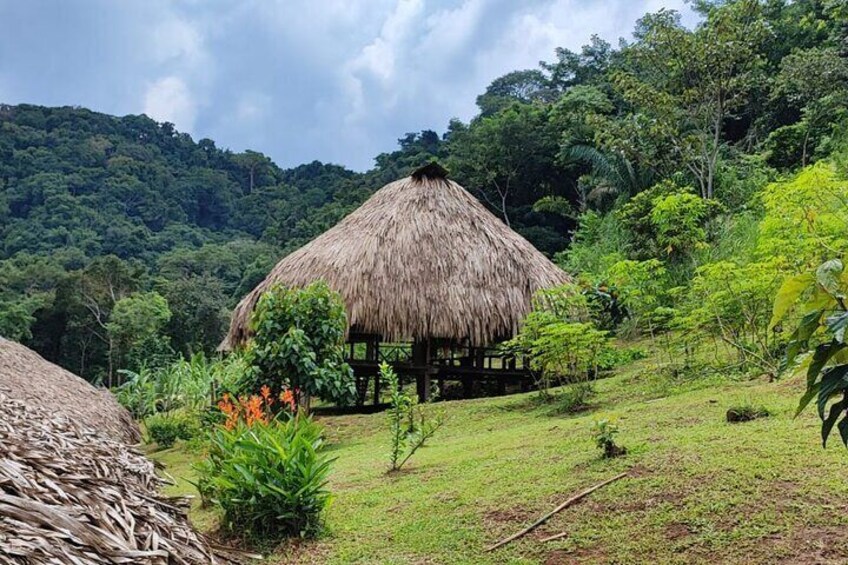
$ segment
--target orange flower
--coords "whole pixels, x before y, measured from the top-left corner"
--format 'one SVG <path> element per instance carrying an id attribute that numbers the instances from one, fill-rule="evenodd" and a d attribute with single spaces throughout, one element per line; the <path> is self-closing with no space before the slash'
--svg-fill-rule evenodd
<path id="1" fill-rule="evenodd" d="M 239 408 L 231 400 L 229 394 L 225 393 L 221 401 L 219 401 L 218 406 L 221 411 L 226 417 L 224 425 L 226 429 L 231 430 L 235 427 L 239 419 Z"/>
<path id="2" fill-rule="evenodd" d="M 296 408 L 295 397 L 291 389 L 284 389 L 280 396 L 280 400 L 284 403 L 288 405 L 290 410 L 294 412 Z"/>
<path id="3" fill-rule="evenodd" d="M 274 401 L 271 393 L 271 389 L 267 385 L 263 385 L 260 390 L 260 394 L 267 408 L 270 408 Z"/>
<path id="4" fill-rule="evenodd" d="M 258 422 L 269 423 L 271 419 L 271 414 L 270 407 L 273 402 L 271 395 L 270 388 L 263 386 L 260 395 L 242 396 L 238 398 L 238 403 L 234 403 L 228 394 L 224 395 L 221 401 L 218 402 L 218 406 L 221 411 L 226 417 L 224 425 L 225 429 L 232 430 L 240 421 L 244 421 L 249 427 Z"/>

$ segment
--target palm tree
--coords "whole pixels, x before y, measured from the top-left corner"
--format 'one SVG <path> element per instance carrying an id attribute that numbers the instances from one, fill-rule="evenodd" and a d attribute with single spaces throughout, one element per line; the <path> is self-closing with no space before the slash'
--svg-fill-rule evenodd
<path id="1" fill-rule="evenodd" d="M 610 195 L 614 198 L 623 195 L 632 196 L 652 186 L 654 175 L 650 169 L 639 167 L 622 154 L 613 152 L 605 153 L 592 146 L 584 144 L 576 144 L 565 148 L 562 152 L 565 156 L 567 161 L 576 162 L 582 162 L 591 166 L 591 173 L 588 183 L 580 183 L 587 192 L 580 197 L 585 202 L 600 202 Z"/>

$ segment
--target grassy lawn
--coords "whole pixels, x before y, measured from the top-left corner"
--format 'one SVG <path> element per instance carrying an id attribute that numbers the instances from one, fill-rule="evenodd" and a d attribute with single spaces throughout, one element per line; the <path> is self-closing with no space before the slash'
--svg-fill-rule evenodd
<path id="1" fill-rule="evenodd" d="M 334 498 L 327 514 L 327 533 L 319 540 L 286 545 L 268 560 L 273 563 L 715 563 L 848 563 L 848 549 L 842 542 L 848 523 L 848 454 L 835 435 L 827 450 L 821 449 L 818 420 L 813 410 L 794 421 L 792 417 L 802 385 L 797 382 L 734 381 L 717 377 L 680 382 L 658 377 L 641 361 L 627 368 L 618 376 L 598 382 L 592 408 L 577 415 L 558 415 L 524 395 L 442 403 L 448 421 L 428 446 L 419 451 L 400 474 L 386 476 L 387 442 L 384 414 L 330 417 L 322 419 L 336 459 L 331 481 Z M 598 491 L 523 538 L 492 553 L 483 553 L 487 546 L 526 525 L 572 495 L 626 469 L 631 475 Z M 592 421 L 603 418 L 612 419 L 621 430 L 617 441 L 629 449 L 627 457 L 602 461 L 590 435 Z M 178 448 L 153 454 L 179 482 L 170 492 L 191 493 L 191 455 Z M 728 407 L 750 400 L 769 408 L 771 417 L 737 425 L 724 422 Z M 217 517 L 197 508 L 192 517 L 201 528 L 213 529 Z M 565 531 L 569 534 L 563 539 L 541 544 L 540 538 Z"/>

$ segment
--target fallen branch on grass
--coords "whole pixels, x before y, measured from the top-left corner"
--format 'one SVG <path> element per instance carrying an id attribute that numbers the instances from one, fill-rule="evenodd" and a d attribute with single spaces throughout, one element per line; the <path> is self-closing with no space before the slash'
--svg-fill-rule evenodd
<path id="1" fill-rule="evenodd" d="M 540 540 L 541 543 L 552 541 L 566 537 L 568 534 L 568 532 L 563 532 L 547 537 L 546 537 Z"/>
<path id="2" fill-rule="evenodd" d="M 629 472 L 625 472 L 589 488 L 567 500 L 526 528 L 506 538 L 487 548 L 486 551 L 490 552 L 519 538 L 534 530 L 539 526 L 543 524 L 554 515 L 584 498 L 593 492 L 605 486 L 626 476 Z"/>

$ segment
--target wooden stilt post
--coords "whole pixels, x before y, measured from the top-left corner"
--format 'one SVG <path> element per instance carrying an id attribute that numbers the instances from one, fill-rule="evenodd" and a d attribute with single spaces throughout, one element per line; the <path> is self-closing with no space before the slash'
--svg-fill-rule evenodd
<path id="1" fill-rule="evenodd" d="M 469 376 L 462 376 L 463 392 L 463 397 L 467 399 L 472 397 L 473 389 L 473 379 Z"/>
<path id="2" fill-rule="evenodd" d="M 379 360 L 379 344 L 380 340 L 379 336 L 373 335 L 369 335 L 366 344 L 366 358 L 369 362 L 373 362 L 376 364 Z M 381 382 L 379 369 L 377 369 L 374 376 L 374 395 L 373 402 L 374 406 L 378 406 L 380 402 Z"/>
<path id="3" fill-rule="evenodd" d="M 416 372 L 416 381 L 418 398 L 420 402 L 425 402 L 429 399 L 430 385 L 430 380 L 431 346 L 430 340 L 426 338 L 422 340 L 418 340 L 413 343 L 413 362 Z"/>

